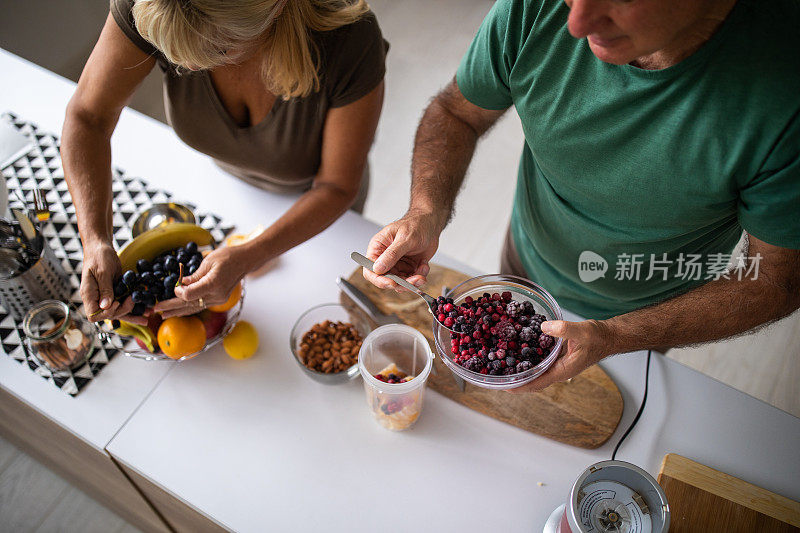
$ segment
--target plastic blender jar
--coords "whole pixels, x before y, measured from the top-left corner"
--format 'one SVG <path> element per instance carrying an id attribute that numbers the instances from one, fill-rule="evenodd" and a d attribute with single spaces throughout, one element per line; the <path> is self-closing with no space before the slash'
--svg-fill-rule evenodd
<path id="1" fill-rule="evenodd" d="M 365 338 L 359 351 L 358 366 L 363 379 L 367 402 L 377 422 L 387 429 L 398 431 L 408 429 L 416 422 L 421 412 L 425 386 L 433 365 L 433 353 L 425 336 L 414 328 L 399 323 L 378 327 Z M 414 378 L 402 383 L 387 383 L 373 377 L 394 363 L 404 373 Z"/>

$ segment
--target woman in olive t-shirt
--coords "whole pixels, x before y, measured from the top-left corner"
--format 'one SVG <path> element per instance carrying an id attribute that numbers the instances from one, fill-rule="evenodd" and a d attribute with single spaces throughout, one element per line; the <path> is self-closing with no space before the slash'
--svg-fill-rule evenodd
<path id="1" fill-rule="evenodd" d="M 303 192 L 295 204 L 261 235 L 243 245 L 214 250 L 176 292 L 176 298 L 157 304 L 164 317 L 194 313 L 202 307 L 224 302 L 237 282 L 264 263 L 319 233 L 352 206 L 362 208 L 368 182 L 367 158 L 382 107 L 385 52 L 387 48 L 376 19 L 363 0 L 183 0 L 111 0 L 110 14 L 68 106 L 62 138 L 62 155 L 66 179 L 75 204 L 84 251 L 81 293 L 87 312 L 95 321 L 129 314 L 133 305 L 130 299 L 122 303 L 114 302 L 112 285 L 121 268 L 112 243 L 110 138 L 122 108 L 141 80 L 157 65 L 163 73 L 165 104 L 169 124 L 188 145 L 212 157 L 220 167 L 253 185 L 272 191 Z"/>

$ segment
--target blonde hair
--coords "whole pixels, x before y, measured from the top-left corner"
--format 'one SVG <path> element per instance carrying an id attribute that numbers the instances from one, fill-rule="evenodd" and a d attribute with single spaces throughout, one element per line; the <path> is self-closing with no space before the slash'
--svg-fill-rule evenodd
<path id="1" fill-rule="evenodd" d="M 195 69 L 207 69 L 236 62 L 241 54 L 231 54 L 230 50 L 238 50 L 242 55 L 256 48 L 268 51 L 261 72 L 269 89 L 286 99 L 306 96 L 320 89 L 318 69 L 318 51 L 310 38 L 310 31 L 329 31 L 352 23 L 360 19 L 370 8 L 364 0 L 135 0 L 133 15 L 137 31 L 164 54 L 170 62 L 180 67 Z"/>

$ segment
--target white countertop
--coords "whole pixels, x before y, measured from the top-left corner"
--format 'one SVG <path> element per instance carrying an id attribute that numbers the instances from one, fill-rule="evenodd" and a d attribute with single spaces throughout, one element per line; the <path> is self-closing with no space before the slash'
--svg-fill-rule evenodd
<path id="1" fill-rule="evenodd" d="M 289 352 L 288 335 L 294 320 L 309 306 L 337 299 L 336 277 L 351 272 L 350 250 L 364 249 L 377 226 L 350 212 L 322 234 L 282 256 L 265 276 L 248 282 L 243 318 L 255 324 L 261 337 L 260 351 L 249 361 L 233 361 L 219 348 L 186 363 L 165 366 L 118 358 L 76 399 L 50 397 L 61 392 L 19 367 L 40 385 L 20 386 L 25 377 L 2 373 L 0 383 L 59 420 L 70 402 L 91 413 L 123 392 L 103 386 L 103 377 L 111 383 L 116 372 L 169 372 L 106 447 L 115 457 L 222 524 L 237 531 L 285 530 L 354 530 L 359 531 L 458 530 L 539 531 L 551 510 L 566 500 L 569 486 L 585 467 L 608 456 L 637 409 L 643 392 L 644 353 L 619 356 L 602 363 L 621 390 L 627 406 L 618 431 L 606 445 L 596 450 L 579 449 L 542 438 L 477 413 L 429 390 L 420 422 L 410 431 L 395 434 L 378 426 L 371 418 L 359 380 L 336 388 L 311 381 L 300 371 Z M 653 358 L 648 404 L 639 423 L 620 450 L 618 458 L 636 463 L 655 475 L 665 453 L 676 452 L 799 501 L 800 420 L 663 357 Z M 279 217 L 293 199 L 261 192 L 225 175 L 208 160 L 184 146 L 168 128 L 126 110 L 114 138 L 114 163 L 217 213 L 246 230 Z M 30 80 L 37 87 L 0 88 L 0 105 L 58 132 L 67 94 L 66 82 L 0 53 L 0 72 L 17 69 L 15 80 Z M 64 424 L 86 434 L 85 424 Z M 38 101 L 47 102 L 47 109 L 38 109 Z M 444 257 L 437 260 L 455 267 Z"/>
<path id="2" fill-rule="evenodd" d="M 74 399 L 6 355 L 0 355 L 0 385 L 95 447 L 103 449 L 152 389 L 175 366 L 170 364 L 154 364 L 117 355 Z M 44 130 L 60 135 L 67 103 L 75 88 L 75 84 L 1 49 L 0 51 L 0 112 L 10 111 L 22 118 L 35 123 Z M 146 129 L 152 138 L 171 133 L 167 127 L 132 110 L 124 109 L 120 121 L 123 131 L 135 131 Z M 117 136 L 114 148 L 121 153 L 125 152 L 125 147 Z M 127 161 L 136 162 L 132 151 L 127 150 Z"/>

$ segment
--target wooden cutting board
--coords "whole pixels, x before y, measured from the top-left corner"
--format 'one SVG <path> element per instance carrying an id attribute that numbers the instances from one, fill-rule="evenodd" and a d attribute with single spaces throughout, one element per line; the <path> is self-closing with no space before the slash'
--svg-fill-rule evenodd
<path id="1" fill-rule="evenodd" d="M 668 454 L 664 458 L 658 478 L 659 483 L 665 491 L 671 514 L 670 533 L 709 532 L 744 533 L 757 532 L 771 533 L 800 532 L 800 503 L 776 494 L 676 454 Z"/>
<path id="2" fill-rule="evenodd" d="M 434 361 L 435 372 L 429 377 L 428 384 L 431 388 L 453 400 L 477 411 L 539 435 L 582 448 L 595 448 L 607 441 L 616 429 L 623 411 L 623 400 L 618 388 L 605 372 L 596 365 L 588 369 L 568 383 L 557 383 L 540 392 L 520 394 L 484 389 L 467 383 L 462 393 L 449 370 L 438 356 Z M 417 329 L 426 336 L 435 352 L 432 329 L 432 319 L 421 299 L 411 293 L 382 290 L 365 281 L 359 268 L 347 279 L 372 300 L 383 313 L 397 315 L 407 324 Z M 445 286 L 451 288 L 469 278 L 465 274 L 437 265 L 432 265 L 424 290 L 432 295 L 439 295 Z M 347 303 L 348 298 L 342 293 L 343 302 Z"/>

